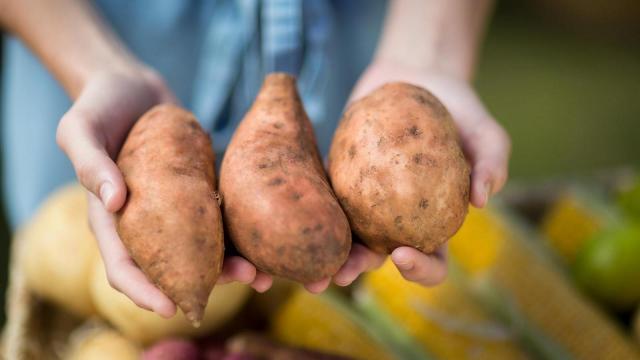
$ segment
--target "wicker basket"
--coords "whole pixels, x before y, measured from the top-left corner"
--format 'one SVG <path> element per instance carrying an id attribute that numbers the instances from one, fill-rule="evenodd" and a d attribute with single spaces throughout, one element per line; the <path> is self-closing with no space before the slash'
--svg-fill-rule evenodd
<path id="1" fill-rule="evenodd" d="M 19 237 L 13 239 L 10 264 L 9 286 L 7 290 L 7 321 L 3 334 L 3 357 L 8 360 L 18 359 L 35 360 L 61 359 L 68 342 L 69 334 L 82 323 L 82 319 L 68 313 L 41 299 L 30 291 L 27 286 L 25 276 L 21 269 L 22 249 L 22 243 Z"/>

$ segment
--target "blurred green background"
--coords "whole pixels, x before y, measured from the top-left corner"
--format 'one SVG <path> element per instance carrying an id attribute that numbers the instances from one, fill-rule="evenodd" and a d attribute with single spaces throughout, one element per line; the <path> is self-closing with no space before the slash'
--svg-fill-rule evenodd
<path id="1" fill-rule="evenodd" d="M 513 145 L 511 165 L 511 179 L 533 180 L 551 176 L 582 174 L 623 165 L 640 165 L 640 46 L 639 18 L 640 0 L 590 1 L 566 0 L 530 0 L 526 1 L 503 1 L 498 4 L 494 18 L 490 26 L 478 70 L 477 85 L 481 96 L 491 111 L 511 134 Z M 3 294 L 0 301 L 3 310 L 7 276 L 8 232 L 4 217 L 0 215 L 0 283 Z M 1 312 L 0 321 L 4 321 L 4 311 Z"/>

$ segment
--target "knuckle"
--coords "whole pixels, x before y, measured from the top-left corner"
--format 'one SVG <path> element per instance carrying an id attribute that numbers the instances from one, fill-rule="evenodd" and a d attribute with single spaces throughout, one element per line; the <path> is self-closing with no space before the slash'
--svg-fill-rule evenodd
<path id="1" fill-rule="evenodd" d="M 91 183 L 91 179 L 93 178 L 94 166 L 90 163 L 86 161 L 79 161 L 75 167 L 76 173 L 78 178 L 83 185 L 93 192 L 94 190 Z"/>
<path id="2" fill-rule="evenodd" d="M 69 124 L 73 122 L 72 119 L 73 115 L 67 113 L 62 116 L 59 122 L 56 131 L 56 143 L 61 149 L 65 150 L 67 138 L 66 134 L 69 128 Z"/>
<path id="3" fill-rule="evenodd" d="M 107 269 L 106 275 L 109 285 L 114 289 L 122 293 L 119 280 L 120 278 L 117 271 L 114 271 Z"/>

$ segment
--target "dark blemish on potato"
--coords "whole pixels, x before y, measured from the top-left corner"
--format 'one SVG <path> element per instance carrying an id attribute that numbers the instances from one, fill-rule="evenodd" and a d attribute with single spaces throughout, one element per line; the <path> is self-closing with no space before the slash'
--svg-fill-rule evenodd
<path id="1" fill-rule="evenodd" d="M 429 108 L 435 116 L 436 118 L 441 119 L 445 118 L 447 114 L 447 110 L 439 100 L 436 97 L 429 93 L 419 88 L 418 93 L 412 95 L 412 98 L 422 105 Z"/>
<path id="2" fill-rule="evenodd" d="M 181 176 L 195 176 L 195 174 L 194 170 L 189 168 L 176 166 L 171 166 L 170 169 L 173 174 Z"/>
<path id="3" fill-rule="evenodd" d="M 348 152 L 350 159 L 353 159 L 357 153 L 356 147 L 353 143 L 349 148 Z"/>
<path id="4" fill-rule="evenodd" d="M 207 241 L 206 240 L 205 238 L 201 237 L 195 237 L 194 241 L 196 246 L 201 249 L 201 248 L 205 246 Z"/>
<path id="5" fill-rule="evenodd" d="M 261 235 L 258 230 L 254 229 L 251 233 L 251 244 L 252 242 L 253 246 L 257 246 L 260 244 L 261 240 Z"/>
<path id="6" fill-rule="evenodd" d="M 277 122 L 273 124 L 273 127 L 277 129 L 280 129 L 284 127 L 284 123 L 281 122 Z"/>
<path id="7" fill-rule="evenodd" d="M 426 155 L 422 153 L 416 153 L 418 154 L 414 154 L 412 158 L 415 164 L 433 167 L 437 167 L 437 165 L 436 161 L 430 158 Z"/>
<path id="8" fill-rule="evenodd" d="M 422 129 L 421 131 L 417 126 L 413 125 L 405 130 L 407 134 L 415 138 L 419 137 L 422 133 Z"/>
<path id="9" fill-rule="evenodd" d="M 187 126 L 193 130 L 199 130 L 199 126 L 197 122 L 191 121 L 190 121 L 185 124 L 189 125 Z"/>
<path id="10" fill-rule="evenodd" d="M 397 216 L 396 218 L 395 216 L 394 222 L 395 226 L 400 229 L 402 228 L 402 223 L 403 219 L 402 216 Z"/>
<path id="11" fill-rule="evenodd" d="M 279 256 L 284 256 L 285 252 L 286 252 L 286 250 L 284 246 L 278 246 L 276 249 L 276 254 Z"/>
<path id="12" fill-rule="evenodd" d="M 284 184 L 286 181 L 282 178 L 280 177 L 276 177 L 268 182 L 268 185 L 271 186 L 278 186 Z"/>
<path id="13" fill-rule="evenodd" d="M 124 156 L 128 157 L 133 156 L 133 155 L 136 151 L 137 149 L 135 148 L 133 148 L 131 149 L 124 154 Z"/>
<path id="14" fill-rule="evenodd" d="M 385 138 L 383 137 L 379 137 L 381 138 L 378 138 L 376 145 L 377 147 L 381 147 L 384 143 L 385 142 Z"/>
<path id="15" fill-rule="evenodd" d="M 418 93 L 414 93 L 413 95 L 412 93 L 412 98 L 418 102 L 420 104 L 425 105 L 429 102 L 428 101 L 422 94 Z"/>
<path id="16" fill-rule="evenodd" d="M 258 165 L 258 169 L 266 169 L 274 167 L 276 164 L 276 162 L 275 161 L 267 160 L 266 161 L 259 164 Z"/>
<path id="17" fill-rule="evenodd" d="M 162 228 L 158 228 L 156 231 L 157 234 L 162 234 L 163 232 Z"/>
<path id="18" fill-rule="evenodd" d="M 419 207 L 422 209 L 427 209 L 429 205 L 429 201 L 428 200 L 423 198 L 424 199 L 421 199 L 419 203 Z"/>
<path id="19" fill-rule="evenodd" d="M 199 215 L 201 216 L 205 214 L 206 212 L 205 208 L 202 206 L 198 206 L 197 210 L 198 214 Z"/>
<path id="20" fill-rule="evenodd" d="M 303 195 L 297 192 L 293 192 L 291 195 L 291 199 L 295 201 L 297 201 L 301 199 L 302 196 Z"/>
<path id="21" fill-rule="evenodd" d="M 342 122 L 345 125 L 349 123 L 353 116 L 353 111 L 347 111 L 343 117 Z"/>

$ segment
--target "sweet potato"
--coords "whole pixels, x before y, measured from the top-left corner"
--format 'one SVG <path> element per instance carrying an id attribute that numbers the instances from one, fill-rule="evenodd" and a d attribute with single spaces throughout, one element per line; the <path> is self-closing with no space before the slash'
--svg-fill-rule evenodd
<path id="1" fill-rule="evenodd" d="M 215 189 L 214 155 L 209 138 L 191 113 L 171 105 L 159 105 L 148 111 L 133 127 L 122 148 L 117 161 L 128 188 L 128 200 L 117 216 L 117 231 L 132 257 L 148 278 L 181 308 L 187 318 L 196 326 L 202 318 L 209 295 L 221 271 L 224 250 L 222 218 Z"/>
<path id="2" fill-rule="evenodd" d="M 379 88 L 364 98 L 352 104 L 346 111 L 336 131 L 329 153 L 329 173 L 333 188 L 349 219 L 352 229 L 373 251 L 387 253 L 400 246 L 411 246 L 429 254 L 453 236 L 461 225 L 467 213 L 470 182 L 470 169 L 458 142 L 456 129 L 449 113 L 436 97 L 425 89 L 404 83 L 390 83 Z"/>
<path id="3" fill-rule="evenodd" d="M 226 228 L 231 239 L 241 254 L 264 272 L 307 283 L 334 275 L 346 260 L 350 249 L 351 235 L 347 219 L 332 191 L 325 173 L 314 136 L 312 126 L 304 110 L 296 89 L 295 79 L 289 75 L 276 73 L 267 76 L 254 104 L 238 127 L 227 149 L 220 173 L 220 190 L 224 198 L 223 211 Z"/>
<path id="4" fill-rule="evenodd" d="M 144 351 L 141 358 L 143 360 L 198 360 L 202 359 L 202 353 L 197 344 L 192 340 L 177 338 L 169 338 L 167 339 L 161 340 Z"/>

